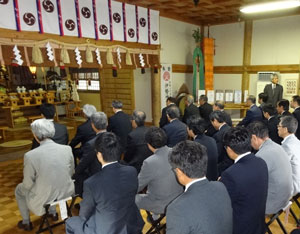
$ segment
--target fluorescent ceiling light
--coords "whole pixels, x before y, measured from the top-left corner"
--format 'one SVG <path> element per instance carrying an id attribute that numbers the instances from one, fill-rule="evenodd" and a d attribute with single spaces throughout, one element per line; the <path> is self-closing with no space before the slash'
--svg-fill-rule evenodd
<path id="1" fill-rule="evenodd" d="M 253 5 L 247 6 L 240 9 L 241 12 L 246 13 L 256 13 L 261 12 L 274 11 L 279 10 L 292 8 L 299 7 L 300 5 L 300 0 L 292 0 L 288 1 L 279 1 L 266 3 Z"/>

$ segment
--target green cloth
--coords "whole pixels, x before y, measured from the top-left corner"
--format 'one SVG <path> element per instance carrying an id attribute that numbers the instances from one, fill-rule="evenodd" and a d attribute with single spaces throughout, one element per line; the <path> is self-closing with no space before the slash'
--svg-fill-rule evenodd
<path id="1" fill-rule="evenodd" d="M 205 89 L 204 76 L 204 62 L 203 55 L 201 49 L 202 48 L 196 47 L 193 53 L 193 95 L 195 98 L 197 94 L 197 90 L 203 90 Z M 195 87 L 197 86 L 197 69 L 196 58 L 198 55 L 200 62 L 198 65 L 199 69 L 199 87 Z"/>

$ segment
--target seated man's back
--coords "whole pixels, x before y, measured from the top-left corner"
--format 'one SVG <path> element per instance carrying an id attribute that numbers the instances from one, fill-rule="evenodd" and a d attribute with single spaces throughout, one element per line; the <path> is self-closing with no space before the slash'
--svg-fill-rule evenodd
<path id="1" fill-rule="evenodd" d="M 44 211 L 43 205 L 48 202 L 61 199 L 69 196 L 74 193 L 74 185 L 71 178 L 74 168 L 74 161 L 71 149 L 70 147 L 58 144 L 49 139 L 41 143 L 41 146 L 26 153 L 24 157 L 24 175 L 34 173 L 36 176 L 35 181 L 25 179 L 22 184 L 31 193 L 35 196 L 29 196 L 28 203 L 29 209 L 33 211 L 37 215 L 42 215 Z M 28 178 L 26 175 L 24 178 Z"/>

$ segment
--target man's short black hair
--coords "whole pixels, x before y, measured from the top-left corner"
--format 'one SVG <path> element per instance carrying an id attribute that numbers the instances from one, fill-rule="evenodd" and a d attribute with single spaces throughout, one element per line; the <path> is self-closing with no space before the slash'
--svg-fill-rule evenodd
<path id="1" fill-rule="evenodd" d="M 262 107 L 262 111 L 267 113 L 271 116 L 273 116 L 277 114 L 276 108 L 272 106 L 274 105 L 271 104 L 267 104 Z"/>
<path id="2" fill-rule="evenodd" d="M 230 147 L 236 154 L 240 155 L 247 152 L 251 151 L 251 137 L 249 131 L 244 127 L 236 127 L 228 130 L 224 135 L 223 142 L 225 147 Z"/>
<path id="3" fill-rule="evenodd" d="M 211 112 L 209 116 L 210 121 L 212 121 L 216 120 L 220 123 L 224 123 L 226 118 L 226 117 L 223 111 L 217 110 L 212 112 Z"/>
<path id="4" fill-rule="evenodd" d="M 264 93 L 259 93 L 258 98 L 262 100 L 262 102 L 266 103 L 268 99 L 268 95 Z"/>
<path id="5" fill-rule="evenodd" d="M 292 116 L 283 116 L 282 118 L 281 116 L 280 122 L 282 126 L 282 127 L 286 127 L 288 132 L 288 133 L 292 134 L 296 132 L 298 127 L 298 122 L 296 118 Z"/>
<path id="6" fill-rule="evenodd" d="M 153 148 L 157 149 L 162 147 L 166 145 L 167 143 L 167 136 L 164 130 L 160 128 L 156 127 L 150 127 L 146 133 L 145 138 L 146 143 L 147 143 L 153 147 Z"/>
<path id="7" fill-rule="evenodd" d="M 279 101 L 278 100 L 277 104 L 279 107 L 283 107 L 284 111 L 289 111 L 289 101 L 285 99 L 283 99 Z"/>
<path id="8" fill-rule="evenodd" d="M 209 101 L 208 100 L 208 97 L 205 95 L 201 95 L 199 99 L 200 100 L 204 101 L 205 102 Z"/>
<path id="9" fill-rule="evenodd" d="M 169 161 L 173 169 L 174 168 L 179 168 L 184 174 L 190 178 L 200 178 L 205 176 L 206 175 L 207 167 L 207 162 L 208 160 L 206 147 L 197 142 L 187 140 L 179 143 L 174 147 L 169 155 Z"/>
<path id="10" fill-rule="evenodd" d="M 269 133 L 267 125 L 262 122 L 258 121 L 257 121 L 250 123 L 247 127 L 247 128 L 251 135 L 254 135 L 258 137 L 258 138 L 265 139 L 267 137 L 269 137 Z"/>
<path id="11" fill-rule="evenodd" d="M 176 102 L 176 98 L 172 97 L 168 97 L 166 101 L 168 101 L 175 104 Z"/>
<path id="12" fill-rule="evenodd" d="M 133 113 L 132 118 L 135 122 L 138 127 L 140 126 L 144 126 L 144 124 L 146 119 L 146 115 L 144 111 L 140 111 L 136 110 Z"/>
<path id="13" fill-rule="evenodd" d="M 53 119 L 55 115 L 56 111 L 54 105 L 47 103 L 43 103 L 40 107 L 41 114 L 43 114 L 46 119 Z"/>
<path id="14" fill-rule="evenodd" d="M 114 133 L 108 132 L 103 132 L 105 133 L 101 133 L 97 138 L 95 142 L 95 147 L 96 151 L 101 153 L 105 162 L 110 162 L 117 161 L 120 159 L 121 153 L 121 149 L 119 141 L 117 137 Z"/>
<path id="15" fill-rule="evenodd" d="M 293 102 L 297 102 L 297 103 L 300 107 L 300 96 L 298 95 L 296 95 L 292 97 Z"/>
<path id="16" fill-rule="evenodd" d="M 174 105 L 169 105 L 171 106 L 168 106 L 166 110 L 166 114 L 172 119 L 179 118 L 180 116 L 180 111 L 178 107 Z"/>
<path id="17" fill-rule="evenodd" d="M 217 101 L 213 104 L 221 110 L 223 110 L 225 106 L 223 101 Z"/>
<path id="18" fill-rule="evenodd" d="M 201 135 L 205 132 L 207 124 L 205 120 L 199 116 L 193 115 L 187 121 L 187 125 L 190 130 L 192 130 L 195 135 Z"/>

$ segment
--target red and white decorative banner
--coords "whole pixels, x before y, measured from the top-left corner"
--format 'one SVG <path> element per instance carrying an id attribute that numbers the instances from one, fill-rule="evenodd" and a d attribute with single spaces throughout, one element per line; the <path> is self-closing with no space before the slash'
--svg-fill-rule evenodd
<path id="1" fill-rule="evenodd" d="M 39 20 L 40 32 L 43 33 L 60 34 L 59 25 L 58 11 L 57 2 L 54 0 L 37 0 L 38 12 Z"/>
<path id="2" fill-rule="evenodd" d="M 125 34 L 126 40 L 124 41 L 133 42 L 137 42 L 137 32 L 136 27 L 137 29 L 136 20 L 136 8 L 134 5 L 126 4 L 125 5 L 125 18 L 126 30 Z"/>
<path id="3" fill-rule="evenodd" d="M 140 43 L 144 43 L 148 44 L 148 13 L 146 8 L 138 7 L 137 6 L 138 10 L 138 16 L 137 14 L 138 20 L 138 42 Z"/>
<path id="4" fill-rule="evenodd" d="M 59 12 L 61 20 L 60 25 L 60 26 L 62 30 L 61 34 L 63 35 L 72 36 L 79 36 L 78 31 L 77 21 L 76 12 L 76 8 L 74 2 L 74 1 L 57 0 L 60 2 L 60 12 Z"/>
<path id="5" fill-rule="evenodd" d="M 162 108 L 166 106 L 166 101 L 168 97 L 172 97 L 172 64 L 161 64 L 161 106 Z"/>
<path id="6" fill-rule="evenodd" d="M 95 34 L 94 23 L 93 4 L 94 3 L 90 0 L 89 1 L 83 0 L 78 0 L 80 23 L 81 23 L 80 27 L 81 29 L 81 33 L 82 37 L 93 38 L 95 39 L 96 38 Z"/>
<path id="7" fill-rule="evenodd" d="M 120 2 L 112 1 L 111 4 L 112 21 L 113 35 L 113 40 L 118 41 L 124 41 L 124 29 L 123 12 L 122 3 Z"/>
<path id="8" fill-rule="evenodd" d="M 28 0 L 24 1 L 20 0 L 15 0 L 17 3 L 19 15 L 20 29 L 20 31 L 39 31 L 38 16 L 37 12 L 37 7 L 36 0 Z"/>
<path id="9" fill-rule="evenodd" d="M 150 40 L 149 44 L 159 44 L 159 11 L 151 10 L 149 10 L 149 36 Z"/>
<path id="10" fill-rule="evenodd" d="M 1 0 L 0 3 L 0 28 L 3 28 L 15 30 L 17 29 L 16 25 L 16 21 L 11 17 L 15 15 L 14 10 L 14 4 L 12 0 Z"/>
<path id="11" fill-rule="evenodd" d="M 95 2 L 96 8 L 97 19 L 98 31 L 99 39 L 111 40 L 109 39 L 111 39 L 110 30 L 111 32 L 110 19 L 109 4 L 108 4 L 110 0 L 96 0 L 96 4 Z"/>
<path id="12" fill-rule="evenodd" d="M 60 35 L 75 36 L 107 40 L 123 41 L 128 42 L 136 42 L 148 44 L 159 44 L 159 12 L 145 8 L 110 0 L 0 0 L 0 28 L 22 31 L 38 31 L 41 33 L 47 33 Z"/>

